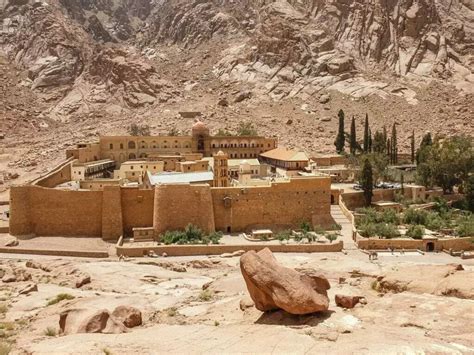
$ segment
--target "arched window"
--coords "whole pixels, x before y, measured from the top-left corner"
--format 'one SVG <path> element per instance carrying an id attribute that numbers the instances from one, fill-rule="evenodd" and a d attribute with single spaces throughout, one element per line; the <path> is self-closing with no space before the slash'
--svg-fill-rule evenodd
<path id="1" fill-rule="evenodd" d="M 128 148 L 131 149 L 136 149 L 136 145 L 135 142 L 131 141 L 129 141 L 128 144 Z"/>
<path id="2" fill-rule="evenodd" d="M 123 143 L 120 143 L 120 149 L 124 149 Z"/>
<path id="3" fill-rule="evenodd" d="M 109 148 L 110 150 L 114 150 L 112 149 L 114 148 L 112 143 L 110 143 Z"/>
<path id="4" fill-rule="evenodd" d="M 134 153 L 130 153 L 129 155 L 129 159 L 132 159 L 130 160 L 135 159 L 136 159 L 136 155 Z"/>

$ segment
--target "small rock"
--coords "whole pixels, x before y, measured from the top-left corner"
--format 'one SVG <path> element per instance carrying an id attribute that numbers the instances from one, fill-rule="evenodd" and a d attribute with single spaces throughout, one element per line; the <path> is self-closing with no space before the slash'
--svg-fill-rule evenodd
<path id="1" fill-rule="evenodd" d="M 325 104 L 330 101 L 330 96 L 326 94 L 324 94 L 320 96 L 319 101 L 321 104 Z"/>
<path id="2" fill-rule="evenodd" d="M 360 300 L 365 297 L 357 296 L 349 296 L 338 294 L 336 295 L 335 296 L 335 301 L 336 305 L 342 308 L 345 308 L 349 309 L 354 308 L 356 304 L 360 302 Z"/>
<path id="3" fill-rule="evenodd" d="M 85 274 L 80 276 L 76 280 L 75 287 L 78 288 L 82 287 L 83 285 L 88 284 L 91 282 L 91 278 L 90 275 Z"/>
<path id="4" fill-rule="evenodd" d="M 5 242 L 4 246 L 7 247 L 14 247 L 19 245 L 19 242 L 17 238 L 13 237 L 11 238 L 10 238 Z"/>
<path id="5" fill-rule="evenodd" d="M 287 120 L 286 124 L 289 125 L 290 125 L 294 122 L 292 121 L 294 120 L 291 119 Z"/>
<path id="6" fill-rule="evenodd" d="M 238 93 L 234 100 L 235 103 L 238 103 L 250 98 L 251 96 L 252 95 L 250 91 L 246 90 L 245 90 Z"/>
<path id="7" fill-rule="evenodd" d="M 163 252 L 162 255 L 162 257 L 166 257 L 169 255 L 165 252 Z"/>
<path id="8" fill-rule="evenodd" d="M 27 285 L 19 291 L 19 294 L 28 294 L 32 292 L 37 292 L 38 290 L 38 288 L 36 284 L 32 283 Z"/>
<path id="9" fill-rule="evenodd" d="M 8 272 L 3 276 L 2 281 L 5 283 L 16 282 L 17 280 L 17 278 L 15 274 L 11 272 Z"/>
<path id="10" fill-rule="evenodd" d="M 229 104 L 227 99 L 225 98 L 221 98 L 218 102 L 217 104 L 220 106 L 224 107 L 228 107 Z"/>
<path id="11" fill-rule="evenodd" d="M 112 316 L 116 319 L 120 321 L 128 328 L 131 328 L 142 325 L 142 316 L 141 311 L 136 308 L 129 306 L 119 306 L 113 311 Z"/>
<path id="12" fill-rule="evenodd" d="M 341 284 L 345 283 L 346 279 L 345 277 L 339 277 L 339 282 L 338 280 L 339 284 Z"/>
<path id="13" fill-rule="evenodd" d="M 244 311 L 249 308 L 251 308 L 255 306 L 255 304 L 251 298 L 249 297 L 245 297 L 240 300 L 239 306 L 242 311 Z"/>

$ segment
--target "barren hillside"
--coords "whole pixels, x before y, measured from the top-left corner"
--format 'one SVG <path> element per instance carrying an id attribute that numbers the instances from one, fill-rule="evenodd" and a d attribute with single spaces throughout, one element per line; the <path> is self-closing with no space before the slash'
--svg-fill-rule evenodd
<path id="1" fill-rule="evenodd" d="M 296 1 L 202 0 L 198 1 L 124 0 L 50 0 L 41 2 L 26 0 L 0 0 L 0 74 L 1 82 L 0 129 L 4 133 L 2 162 L 12 169 L 21 168 L 30 161 L 54 161 L 60 157 L 64 147 L 82 140 L 93 140 L 97 134 L 123 133 L 131 122 L 147 122 L 155 133 L 163 133 L 175 126 L 182 130 L 188 130 L 191 122 L 180 118 L 177 112 L 185 110 L 200 110 L 215 131 L 221 127 L 232 129 L 242 120 L 253 120 L 261 133 L 278 136 L 283 144 L 315 151 L 333 151 L 337 111 L 342 107 L 348 117 L 355 115 L 361 132 L 363 118 L 368 112 L 373 131 L 398 122 L 402 149 L 408 147 L 408 137 L 414 128 L 418 137 L 428 130 L 439 134 L 472 133 L 474 129 L 472 98 L 474 90 L 473 57 L 474 14 L 472 1 L 423 0 L 416 2 L 404 0 L 368 2 L 364 0 L 336 1 L 312 0 Z M 16 156 L 9 148 L 25 148 L 26 153 Z"/>

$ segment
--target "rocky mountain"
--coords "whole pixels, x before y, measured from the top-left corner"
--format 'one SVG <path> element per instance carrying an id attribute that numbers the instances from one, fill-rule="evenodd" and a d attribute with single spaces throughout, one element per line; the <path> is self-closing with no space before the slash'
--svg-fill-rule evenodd
<path id="1" fill-rule="evenodd" d="M 350 115 L 362 118 L 368 112 L 375 130 L 395 122 L 401 126 L 400 138 L 405 140 L 414 128 L 418 137 L 428 129 L 438 134 L 473 133 L 474 57 L 474 3 L 469 0 L 215 0 L 0 0 L 0 68 L 3 72 L 1 116 L 5 118 L 0 128 L 8 137 L 47 141 L 64 131 L 81 132 L 87 127 L 96 127 L 96 133 L 123 132 L 127 124 L 138 121 L 150 124 L 156 133 L 173 127 L 187 129 L 190 123 L 180 118 L 178 112 L 186 109 L 202 111 L 215 128 L 233 128 L 242 120 L 253 120 L 262 133 L 277 135 L 285 144 L 315 151 L 331 151 L 337 111 L 342 108 Z M 10 93 L 21 92 L 15 101 Z M 75 139 L 69 138 L 62 144 L 72 144 Z M 408 147 L 408 141 L 400 144 Z"/>

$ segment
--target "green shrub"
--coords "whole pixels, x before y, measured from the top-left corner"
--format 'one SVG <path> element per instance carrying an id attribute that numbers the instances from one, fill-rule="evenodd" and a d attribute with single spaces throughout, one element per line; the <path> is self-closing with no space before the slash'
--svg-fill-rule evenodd
<path id="1" fill-rule="evenodd" d="M 435 212 L 428 213 L 425 226 L 429 229 L 437 231 L 438 230 L 442 229 L 444 227 L 445 223 L 443 219 L 439 214 Z"/>
<path id="2" fill-rule="evenodd" d="M 407 224 L 422 225 L 426 225 L 426 222 L 428 214 L 425 210 L 416 210 L 412 208 L 410 208 L 405 211 L 403 221 Z"/>
<path id="3" fill-rule="evenodd" d="M 380 223 L 376 225 L 377 233 L 377 235 L 381 237 L 382 238 L 388 239 L 395 238 L 400 236 L 400 233 L 396 225 L 392 224 Z"/>
<path id="4" fill-rule="evenodd" d="M 201 229 L 194 225 L 188 224 L 184 231 L 167 231 L 160 236 L 161 241 L 166 245 L 175 244 L 181 245 L 186 244 L 218 244 L 223 235 L 223 232 L 213 232 L 209 235 L 205 235 Z"/>
<path id="5" fill-rule="evenodd" d="M 213 297 L 213 296 L 212 292 L 208 289 L 202 291 L 201 292 L 198 297 L 200 301 L 205 302 L 210 301 Z"/>
<path id="6" fill-rule="evenodd" d="M 373 223 L 369 223 L 366 223 L 359 226 L 359 234 L 363 237 L 368 238 L 373 237 L 376 235 L 377 231 L 376 225 Z"/>
<path id="7" fill-rule="evenodd" d="M 446 200 L 438 196 L 434 198 L 435 205 L 433 206 L 433 210 L 439 213 L 445 213 L 449 211 L 450 209 L 449 205 L 448 205 Z"/>
<path id="8" fill-rule="evenodd" d="M 57 332 L 56 331 L 53 327 L 47 327 L 44 331 L 44 335 L 53 337 L 56 336 Z"/>
<path id="9" fill-rule="evenodd" d="M 60 294 L 59 294 L 54 298 L 49 301 L 48 302 L 47 304 L 48 306 L 56 304 L 64 300 L 71 300 L 75 298 L 74 296 L 66 293 L 62 293 Z"/>
<path id="10" fill-rule="evenodd" d="M 423 225 L 410 225 L 407 230 L 406 235 L 408 237 L 410 237 L 414 239 L 422 239 L 423 235 L 424 237 L 425 229 Z"/>
<path id="11" fill-rule="evenodd" d="M 392 209 L 387 209 L 382 212 L 381 221 L 379 222 L 382 222 L 390 224 L 396 224 L 396 225 L 400 224 L 400 218 L 398 212 Z"/>
<path id="12" fill-rule="evenodd" d="M 287 230 L 282 230 L 284 231 L 281 231 L 276 234 L 276 238 L 281 242 L 286 241 L 284 240 L 288 241 L 291 237 L 291 231 Z"/>
<path id="13" fill-rule="evenodd" d="M 328 234 L 324 237 L 326 237 L 326 239 L 328 239 L 330 243 L 331 243 L 337 239 L 339 237 L 335 234 Z"/>
<path id="14" fill-rule="evenodd" d="M 456 230 L 457 234 L 461 237 L 474 237 L 474 214 L 468 214 L 470 215 L 463 216 L 457 219 L 457 226 Z"/>
<path id="15" fill-rule="evenodd" d="M 175 317 L 177 314 L 177 308 L 175 307 L 170 307 L 172 308 L 168 308 L 166 311 L 168 317 Z"/>
<path id="16" fill-rule="evenodd" d="M 313 230 L 312 229 L 311 223 L 307 222 L 308 221 L 303 221 L 300 225 L 300 229 L 304 232 L 306 233 Z"/>

